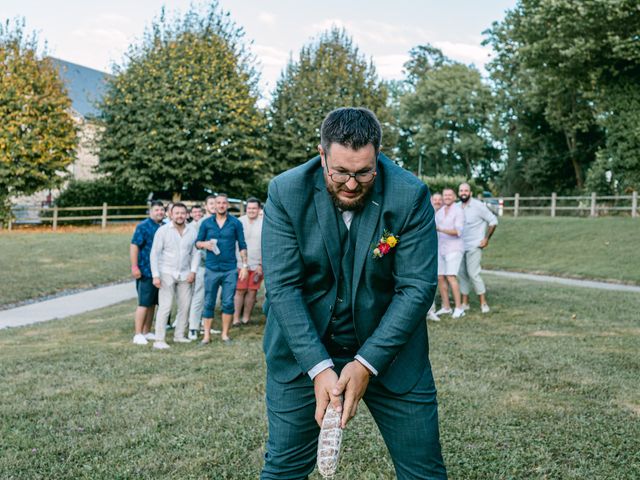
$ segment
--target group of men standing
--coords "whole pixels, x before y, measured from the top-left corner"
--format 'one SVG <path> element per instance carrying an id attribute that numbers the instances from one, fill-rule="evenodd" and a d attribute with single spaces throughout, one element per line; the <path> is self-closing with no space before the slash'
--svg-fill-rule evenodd
<path id="1" fill-rule="evenodd" d="M 166 212 L 162 202 L 156 201 L 150 205 L 149 217 L 137 226 L 131 241 L 130 256 L 132 274 L 136 281 L 138 304 L 135 315 L 135 327 L 134 344 L 145 345 L 152 341 L 155 349 L 170 349 L 166 341 L 166 331 L 174 300 L 177 304 L 174 335 L 174 343 L 188 343 L 197 339 L 202 326 L 202 344 L 211 343 L 211 333 L 221 333 L 222 340 L 226 345 L 232 342 L 229 333 L 232 323 L 236 325 L 248 323 L 262 280 L 261 240 L 262 222 L 260 201 L 254 198 L 247 199 L 246 214 L 238 219 L 229 214 L 229 201 L 226 193 L 207 197 L 204 210 L 200 205 L 193 206 L 190 212 L 184 203 L 171 203 Z M 222 314 L 222 331 L 218 332 L 211 328 L 218 295 L 220 299 Z M 150 332 L 157 304 L 157 310 L 154 333 Z"/>
<path id="2" fill-rule="evenodd" d="M 469 308 L 469 294 L 472 287 L 479 298 L 481 313 L 487 313 L 491 310 L 486 299 L 486 287 L 480 275 L 482 252 L 486 247 L 498 224 L 497 218 L 484 203 L 472 197 L 471 188 L 468 183 L 462 183 L 458 189 L 459 202 L 456 202 L 456 194 L 453 189 L 447 188 L 440 193 L 434 193 L 430 199 L 436 213 L 435 218 L 438 235 L 438 285 L 441 298 L 441 308 L 435 312 L 435 302 L 428 314 L 428 319 L 439 322 L 441 315 L 449 314 L 454 318 L 461 318 Z M 449 293 L 450 287 L 455 307 L 451 308 Z"/>

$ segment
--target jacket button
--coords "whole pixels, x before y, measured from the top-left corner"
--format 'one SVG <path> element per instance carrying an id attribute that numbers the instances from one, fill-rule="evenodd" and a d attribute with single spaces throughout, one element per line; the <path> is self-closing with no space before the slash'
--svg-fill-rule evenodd
<path id="1" fill-rule="evenodd" d="M 333 305 L 330 305 L 329 309 L 331 313 L 333 310 Z"/>

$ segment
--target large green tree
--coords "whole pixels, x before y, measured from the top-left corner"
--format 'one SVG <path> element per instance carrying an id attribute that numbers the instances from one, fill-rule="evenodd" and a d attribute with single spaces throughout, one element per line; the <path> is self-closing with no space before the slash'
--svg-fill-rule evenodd
<path id="1" fill-rule="evenodd" d="M 37 35 L 26 33 L 24 19 L 0 24 L 0 220 L 7 218 L 10 213 L 10 198 L 19 195 L 29 195 L 44 189 L 57 187 L 63 183 L 67 172 L 66 167 L 74 161 L 77 142 L 76 127 L 69 112 L 71 104 L 62 81 L 55 67 L 39 52 Z"/>
<path id="2" fill-rule="evenodd" d="M 320 141 L 320 124 L 329 111 L 339 107 L 348 106 L 369 108 L 378 116 L 383 128 L 383 150 L 392 156 L 397 137 L 393 125 L 393 119 L 388 102 L 388 87 L 378 77 L 373 63 L 364 57 L 345 31 L 334 28 L 324 33 L 301 49 L 298 60 L 291 59 L 277 83 L 269 112 L 269 167 L 273 173 L 278 173 L 302 163 L 317 154 L 317 146 Z"/>
<path id="3" fill-rule="evenodd" d="M 528 144 L 540 153 L 557 133 L 562 135 L 564 146 L 555 157 L 546 159 L 557 165 L 567 163 L 571 166 L 573 189 L 580 189 L 584 186 L 586 174 L 593 164 L 597 151 L 602 160 L 599 170 L 607 163 L 612 169 L 617 162 L 623 164 L 629 160 L 618 157 L 619 153 L 636 149 L 639 142 L 634 138 L 622 149 L 619 140 L 630 134 L 635 135 L 630 127 L 611 120 L 623 112 L 625 105 L 620 95 L 635 98 L 638 93 L 638 79 L 640 60 L 640 11 L 636 0 L 520 0 L 515 8 L 508 13 L 503 21 L 495 23 L 488 32 L 487 43 L 492 45 L 497 54 L 489 68 L 498 88 L 503 90 L 503 130 L 511 147 L 519 142 L 513 137 L 530 137 Z M 521 119 L 534 116 L 541 118 L 545 121 L 531 131 Z M 527 164 L 528 153 L 525 149 L 517 154 L 510 152 L 510 160 Z M 550 133 L 540 142 L 540 131 Z M 625 112 L 628 121 L 631 113 L 628 108 Z M 612 137 L 619 139 L 611 144 Z"/>
<path id="4" fill-rule="evenodd" d="M 493 177 L 498 154 L 491 137 L 491 117 L 494 107 L 491 89 L 484 83 L 478 70 L 447 58 L 437 48 L 427 45 L 414 48 L 411 52 L 411 60 L 405 64 L 408 88 L 400 99 L 400 127 L 403 137 L 401 157 L 407 167 L 416 170 L 422 163 L 422 172 L 431 175 L 463 175 L 468 178 L 477 177 L 487 181 Z"/>
<path id="5" fill-rule="evenodd" d="M 205 190 L 224 191 L 235 196 L 244 196 L 262 188 L 265 180 L 263 172 L 265 118 L 255 105 L 258 98 L 256 83 L 258 78 L 253 57 L 248 54 L 241 30 L 214 1 L 204 12 L 194 7 L 182 17 L 168 20 L 163 13 L 152 25 L 140 43 L 130 47 L 125 64 L 117 68 L 101 105 L 103 131 L 98 144 L 100 157 L 99 170 L 139 191 L 168 191 L 176 200 L 183 195 L 200 196 Z"/>

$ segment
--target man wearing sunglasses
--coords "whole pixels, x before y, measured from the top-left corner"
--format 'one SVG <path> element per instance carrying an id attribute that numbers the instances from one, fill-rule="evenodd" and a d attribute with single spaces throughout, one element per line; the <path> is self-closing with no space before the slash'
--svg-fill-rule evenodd
<path id="1" fill-rule="evenodd" d="M 267 318 L 264 340 L 267 368 L 266 397 L 269 428 L 262 479 L 305 479 L 314 469 L 319 429 L 329 403 L 341 413 L 341 428 L 345 428 L 363 398 L 377 424 L 393 460 L 398 479 L 446 479 L 439 441 L 436 393 L 429 360 L 425 316 L 432 303 L 437 283 L 437 242 L 433 212 L 427 186 L 380 153 L 381 127 L 373 112 L 363 108 L 340 108 L 329 113 L 321 125 L 320 155 L 272 180 L 264 212 L 262 246 L 267 298 L 264 307 Z"/>

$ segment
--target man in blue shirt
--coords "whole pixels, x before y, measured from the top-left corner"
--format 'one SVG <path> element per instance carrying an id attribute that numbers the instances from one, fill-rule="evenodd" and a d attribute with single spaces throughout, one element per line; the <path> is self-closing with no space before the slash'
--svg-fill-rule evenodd
<path id="1" fill-rule="evenodd" d="M 229 202 L 226 194 L 218 194 L 215 200 L 215 214 L 203 221 L 200 227 L 196 244 L 197 248 L 207 250 L 205 262 L 205 303 L 203 311 L 204 335 L 202 343 L 207 345 L 210 341 L 210 332 L 218 289 L 222 288 L 221 300 L 222 314 L 222 331 L 221 338 L 226 345 L 232 342 L 229 336 L 229 330 L 234 312 L 234 299 L 236 286 L 238 279 L 244 280 L 248 274 L 247 248 L 241 222 L 233 216 L 228 215 Z M 238 273 L 236 255 L 236 242 L 240 251 L 242 267 Z"/>
<path id="2" fill-rule="evenodd" d="M 149 209 L 149 218 L 137 225 L 130 246 L 130 257 L 132 277 L 136 279 L 136 287 L 138 295 L 138 306 L 135 313 L 135 332 L 133 343 L 139 345 L 146 345 L 148 341 L 155 339 L 150 331 L 156 306 L 158 302 L 158 290 L 153 284 L 150 262 L 150 254 L 155 234 L 160 226 L 165 215 L 165 211 L 162 201 L 153 201 Z"/>

